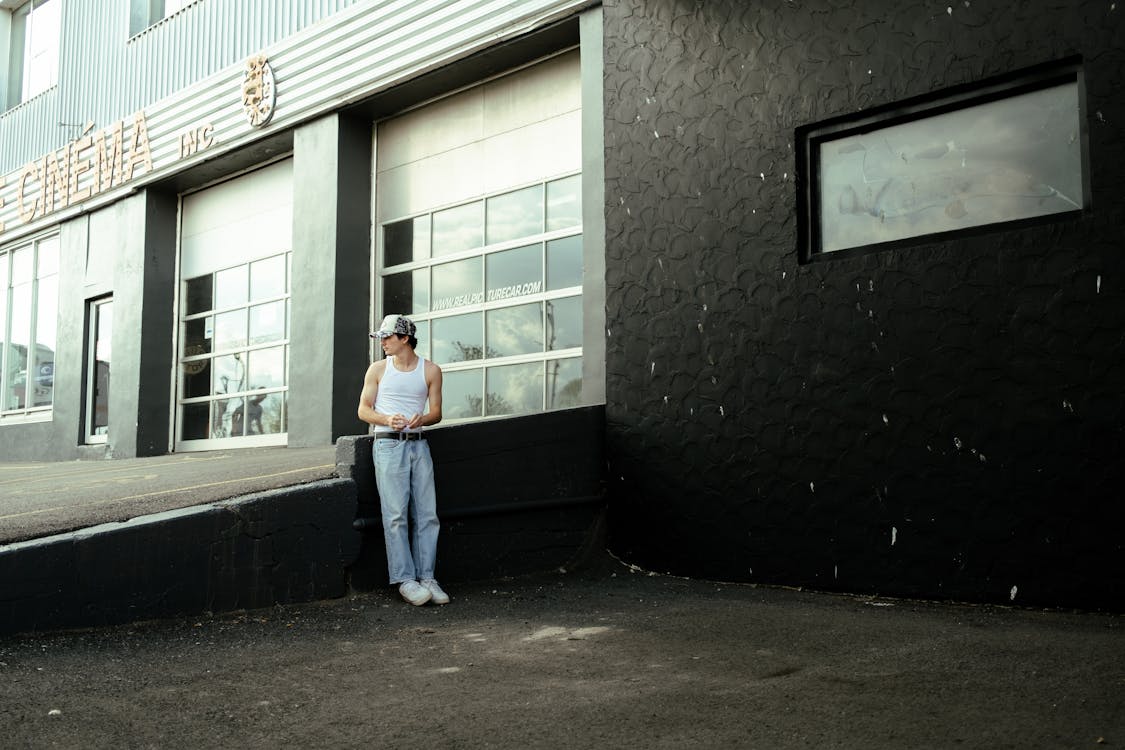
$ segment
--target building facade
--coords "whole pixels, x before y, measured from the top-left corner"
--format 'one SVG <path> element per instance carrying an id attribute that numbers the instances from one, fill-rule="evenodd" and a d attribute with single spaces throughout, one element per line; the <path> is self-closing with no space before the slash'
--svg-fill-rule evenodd
<path id="1" fill-rule="evenodd" d="M 106 0 L 0 1 L 0 59 L 6 60 L 0 133 L 0 457 L 9 461 L 142 456 L 258 445 L 321 446 L 362 429 L 354 417 L 360 377 L 374 352 L 366 332 L 387 312 L 409 312 L 420 324 L 423 353 L 443 365 L 450 423 L 604 404 L 610 547 L 628 561 L 671 573 L 865 593 L 1120 609 L 1123 370 L 1122 151 L 1123 11 L 1111 3 L 812 3 L 673 0 L 468 0 L 422 3 L 405 0 Z"/>
<path id="2" fill-rule="evenodd" d="M 600 308 L 583 301 L 603 298 L 601 232 L 586 236 L 584 214 L 600 215 L 600 160 L 584 153 L 599 140 L 583 133 L 598 121 L 597 86 L 581 85 L 600 49 L 599 11 L 579 2 L 468 3 L 304 2 L 80 3 L 51 0 L 6 9 L 11 106 L 0 119 L 4 135 L 0 207 L 5 304 L 0 445 L 7 460 L 121 457 L 264 445 L 321 445 L 357 431 L 354 400 L 373 347 L 366 334 L 384 311 L 411 313 L 420 325 L 421 353 L 444 363 L 449 421 L 528 413 L 604 402 Z M 32 29 L 54 31 L 52 86 L 22 85 L 43 64 Z"/>

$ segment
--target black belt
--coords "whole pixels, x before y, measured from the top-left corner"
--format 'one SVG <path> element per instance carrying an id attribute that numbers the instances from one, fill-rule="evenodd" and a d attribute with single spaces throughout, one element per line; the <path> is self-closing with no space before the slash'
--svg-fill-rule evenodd
<path id="1" fill-rule="evenodd" d="M 403 441 L 420 440 L 425 439 L 423 433 L 419 432 L 391 432 L 383 431 L 375 433 L 375 439 L 391 439 Z"/>

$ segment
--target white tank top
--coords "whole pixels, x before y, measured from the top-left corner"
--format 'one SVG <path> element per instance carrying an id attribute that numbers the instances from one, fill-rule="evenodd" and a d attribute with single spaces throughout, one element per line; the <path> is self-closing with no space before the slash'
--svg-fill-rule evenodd
<path id="1" fill-rule="evenodd" d="M 414 371 L 402 371 L 396 368 L 394 357 L 389 357 L 383 375 L 379 383 L 374 409 L 381 414 L 392 414 L 399 413 L 409 417 L 417 413 L 423 413 L 428 395 L 428 389 L 425 377 L 425 359 L 420 357 Z M 393 432 L 390 427 L 378 426 L 375 432 Z M 418 431 L 407 428 L 404 432 Z"/>

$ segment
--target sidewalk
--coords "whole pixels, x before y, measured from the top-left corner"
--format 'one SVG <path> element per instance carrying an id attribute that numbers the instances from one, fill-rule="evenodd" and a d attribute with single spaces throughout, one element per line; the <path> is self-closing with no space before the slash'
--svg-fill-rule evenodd
<path id="1" fill-rule="evenodd" d="M 335 446 L 312 448 L 249 448 L 107 461 L 33 462 L 0 462 L 0 545 L 207 503 L 251 493 L 330 478 L 336 475 Z"/>
<path id="2" fill-rule="evenodd" d="M 1093 748 L 1125 745 L 1125 621 L 1121 617 L 837 596 L 647 575 L 599 555 L 584 570 L 451 586 L 452 605 L 411 608 L 387 590 L 322 602 L 208 617 L 0 640 L 0 736 L 14 748 L 188 747 L 683 748 Z"/>

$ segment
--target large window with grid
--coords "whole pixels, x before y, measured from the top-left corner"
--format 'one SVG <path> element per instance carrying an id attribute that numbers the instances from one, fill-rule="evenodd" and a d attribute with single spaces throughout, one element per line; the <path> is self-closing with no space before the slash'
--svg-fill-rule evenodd
<path id="1" fill-rule="evenodd" d="M 26 418 L 49 412 L 53 404 L 53 395 L 58 303 L 59 238 L 57 234 L 0 251 L 0 422 Z"/>
<path id="2" fill-rule="evenodd" d="M 575 406 L 580 403 L 582 372 L 582 265 L 581 174 L 570 174 L 421 214 L 381 224 L 381 286 L 382 314 L 409 314 L 418 325 L 419 353 L 440 364 L 443 370 L 443 413 L 446 419 L 465 419 L 525 413 Z"/>
<path id="3" fill-rule="evenodd" d="M 186 441 L 276 435 L 286 432 L 291 253 L 285 252 L 184 280 L 182 288 L 183 297 L 181 326 L 182 354 L 180 362 L 181 440 Z"/>

